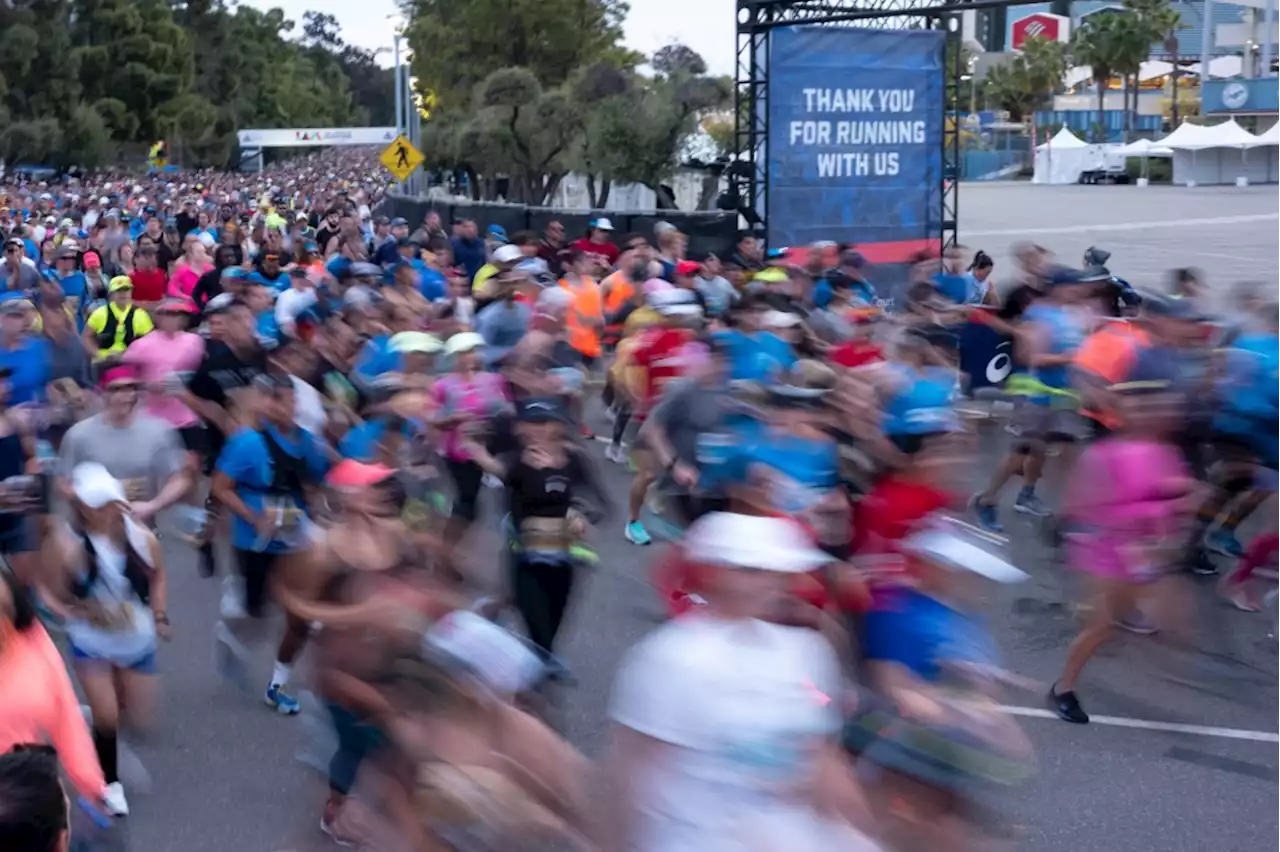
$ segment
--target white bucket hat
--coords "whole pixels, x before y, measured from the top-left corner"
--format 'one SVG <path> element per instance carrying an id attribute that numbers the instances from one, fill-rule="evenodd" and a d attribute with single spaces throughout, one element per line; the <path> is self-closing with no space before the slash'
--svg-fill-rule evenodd
<path id="1" fill-rule="evenodd" d="M 764 516 L 754 516 L 728 512 L 715 512 L 702 517 L 687 530 L 685 536 L 686 554 L 692 561 L 706 564 L 787 573 L 806 573 L 833 561 L 832 557 L 814 546 L 798 524 L 788 519 Z"/>

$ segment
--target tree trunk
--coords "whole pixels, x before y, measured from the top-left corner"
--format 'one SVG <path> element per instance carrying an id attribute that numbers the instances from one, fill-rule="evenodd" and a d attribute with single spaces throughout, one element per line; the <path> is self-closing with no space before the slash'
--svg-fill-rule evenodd
<path id="1" fill-rule="evenodd" d="M 1124 112 L 1125 110 L 1123 140 L 1126 145 L 1131 141 L 1131 135 L 1133 127 L 1133 117 L 1137 110 L 1138 74 L 1126 75 L 1125 85 Z M 1132 107 L 1129 105 L 1132 100 Z"/>
<path id="2" fill-rule="evenodd" d="M 1105 97 L 1109 83 L 1110 75 L 1108 74 L 1104 76 L 1100 76 L 1098 83 L 1098 100 L 1096 122 L 1096 126 L 1094 134 L 1094 142 L 1106 142 L 1105 117 Z"/>
<path id="3" fill-rule="evenodd" d="M 1171 130 L 1176 130 L 1179 122 L 1178 85 L 1180 65 L 1179 67 L 1179 46 L 1176 38 L 1172 38 L 1172 56 L 1171 60 L 1173 65 L 1171 85 L 1172 98 L 1171 105 Z"/>
<path id="4" fill-rule="evenodd" d="M 467 177 L 469 190 L 472 200 L 478 202 L 482 200 L 482 192 L 481 179 L 473 168 L 467 167 L 465 171 Z"/>
<path id="5" fill-rule="evenodd" d="M 608 203 L 612 185 L 612 180 L 608 178 L 604 178 L 601 183 L 600 193 L 597 201 L 593 204 L 593 208 L 598 209 L 604 209 Z"/>
<path id="6" fill-rule="evenodd" d="M 546 205 L 555 195 L 561 182 L 565 176 L 565 172 L 556 172 L 549 175 L 539 197 L 538 205 Z"/>
<path id="7" fill-rule="evenodd" d="M 589 199 L 589 205 L 592 210 L 598 208 L 597 191 L 597 187 L 595 175 L 587 173 L 587 184 Z"/>

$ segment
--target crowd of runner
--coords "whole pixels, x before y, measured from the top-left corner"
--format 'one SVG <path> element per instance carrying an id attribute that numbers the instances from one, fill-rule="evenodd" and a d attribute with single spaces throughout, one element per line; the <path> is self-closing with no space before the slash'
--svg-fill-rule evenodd
<path id="1" fill-rule="evenodd" d="M 1276 558 L 1275 512 L 1246 545 L 1236 531 L 1276 490 L 1279 348 L 1275 293 L 1222 281 L 1212 299 L 1195 271 L 1177 270 L 1160 291 L 1135 292 L 1089 256 L 1082 265 L 1033 244 L 1018 247 L 1013 270 L 959 247 L 917 257 L 892 311 L 874 286 L 877 272 L 854 247 L 826 243 L 765 252 L 751 234 L 717 254 L 689 257 L 685 235 L 663 223 L 651 234 L 618 234 L 606 218 L 575 236 L 553 221 L 542 234 L 378 215 L 385 183 L 358 154 L 328 154 L 259 175 L 204 173 L 0 186 L 0 554 L 0 849 L 63 850 L 72 818 L 61 786 L 104 826 L 130 812 L 119 770 L 119 731 L 148 722 L 170 624 L 161 536 L 195 550 L 202 575 L 218 578 L 217 671 L 242 687 L 254 649 L 274 648 L 271 679 L 253 690 L 272 712 L 325 714 L 337 740 L 318 822 L 335 842 L 380 850 L 684 850 L 981 849 L 991 840 L 979 793 L 1018 784 L 1032 771 L 1031 745 L 1001 706 L 1001 690 L 1022 682 L 1004 670 L 978 611 L 987 586 L 1026 578 L 1009 557 L 1001 516 L 1020 512 L 1082 578 L 1081 628 L 1057 673 L 1041 671 L 1050 708 L 1067 722 L 1089 722 L 1078 692 L 1084 666 L 1118 627 L 1153 636 L 1186 660 L 1195 656 L 1186 578 L 1227 568 L 1216 592 L 1243 611 L 1262 607 Z M 625 656 L 613 683 L 611 744 L 590 763 L 552 725 L 550 685 L 574 682 L 556 643 L 594 539 L 618 536 L 635 545 L 671 618 Z M 1003 386 L 1008 451 L 972 494 L 978 438 L 958 349 L 965 327 L 979 322 L 1010 338 L 1014 373 Z M 485 485 L 502 488 L 504 589 L 484 589 L 459 558 L 483 512 Z M 1037 489 L 1050 456 L 1066 478 L 1060 500 Z M 629 493 L 608 493 L 601 463 L 629 468 Z M 300 703 L 301 680 L 323 703 Z"/>

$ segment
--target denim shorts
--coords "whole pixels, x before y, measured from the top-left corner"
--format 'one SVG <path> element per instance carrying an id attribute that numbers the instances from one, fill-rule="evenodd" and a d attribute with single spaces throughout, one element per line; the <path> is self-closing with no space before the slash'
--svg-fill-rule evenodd
<path id="1" fill-rule="evenodd" d="M 80 665 L 87 665 L 119 668 L 131 672 L 144 675 L 153 675 L 158 673 L 158 668 L 155 648 L 153 648 L 140 657 L 128 664 L 124 664 L 98 656 L 90 655 L 71 643 L 70 648 L 73 660 Z"/>

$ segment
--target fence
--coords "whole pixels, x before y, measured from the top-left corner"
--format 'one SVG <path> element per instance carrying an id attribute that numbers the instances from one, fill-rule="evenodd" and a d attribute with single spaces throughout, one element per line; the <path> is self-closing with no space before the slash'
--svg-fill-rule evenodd
<path id="1" fill-rule="evenodd" d="M 601 217 L 608 217 L 618 233 L 637 233 L 655 242 L 654 226 L 661 222 L 670 223 L 687 236 L 689 257 L 698 257 L 710 252 L 724 255 L 733 250 L 738 231 L 737 213 L 724 211 L 685 212 L 677 210 L 626 212 L 604 210 L 575 210 L 535 207 L 519 204 L 481 203 L 444 199 L 431 199 L 391 194 L 378 211 L 390 217 L 403 217 L 414 227 L 431 211 L 436 212 L 446 224 L 466 219 L 474 220 L 482 231 L 489 225 L 500 225 L 511 235 L 518 231 L 528 230 L 541 234 L 552 220 L 562 223 L 570 240 L 587 232 L 591 221 Z"/>
<path id="2" fill-rule="evenodd" d="M 960 179 L 965 180 L 987 180 L 1006 179 L 1011 176 L 1002 174 L 1002 170 L 1015 166 L 1021 167 L 1029 162 L 1029 156 L 1026 150 L 971 150 L 963 152 L 961 159 L 961 168 Z"/>

